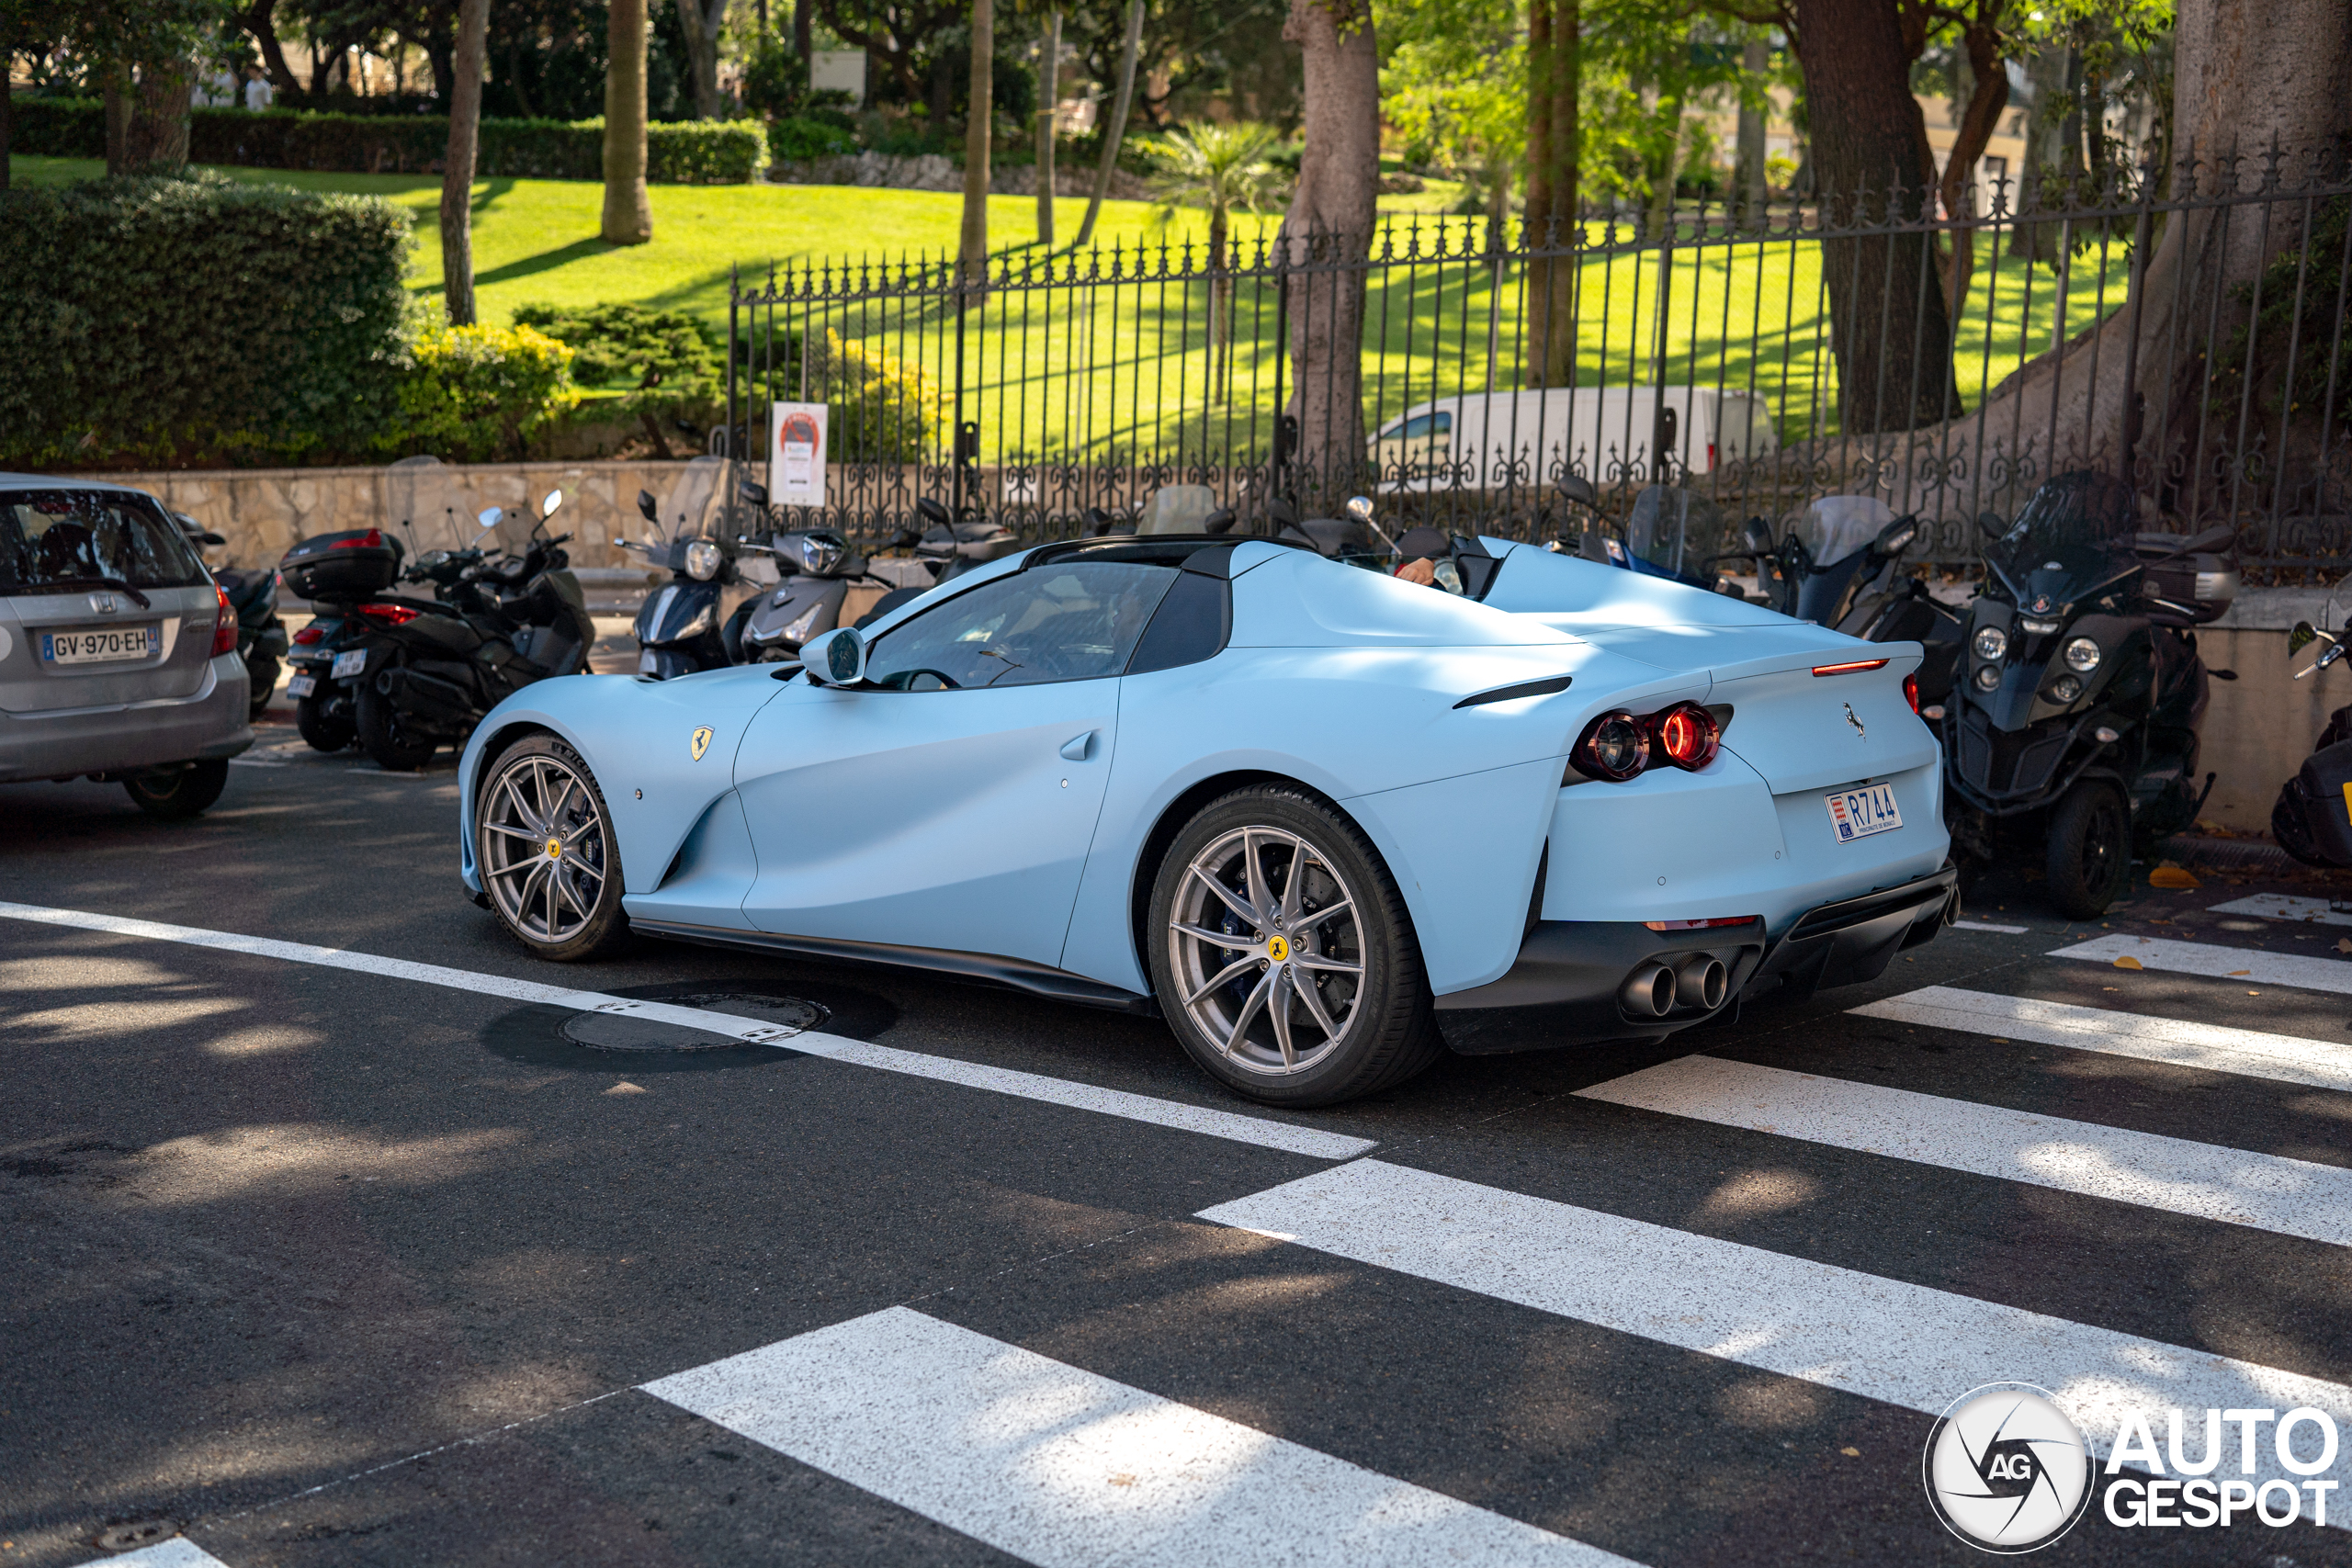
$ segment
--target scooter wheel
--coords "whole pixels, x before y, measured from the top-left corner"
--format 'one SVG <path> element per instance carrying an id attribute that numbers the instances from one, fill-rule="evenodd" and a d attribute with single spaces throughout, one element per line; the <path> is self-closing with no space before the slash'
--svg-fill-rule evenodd
<path id="1" fill-rule="evenodd" d="M 297 729 L 305 742 L 317 750 L 333 753 L 349 749 L 356 733 L 347 702 L 337 701 L 341 694 L 332 691 L 300 698 L 296 708 Z"/>
<path id="2" fill-rule="evenodd" d="M 2107 910 L 2128 885 L 2131 861 L 2131 830 L 2128 811 L 2120 795 L 2106 783 L 2087 782 L 2075 785 L 2052 813 L 2047 841 L 2046 876 L 2051 900 L 2060 912 L 2072 919 L 2093 919 Z"/>
<path id="3" fill-rule="evenodd" d="M 280 672 L 279 661 L 272 657 L 255 654 L 247 659 L 250 688 L 249 718 L 259 719 L 267 708 Z"/>
<path id="4" fill-rule="evenodd" d="M 356 699 L 356 726 L 360 743 L 379 766 L 388 771 L 413 772 L 423 769 L 438 745 L 433 738 L 411 736 L 390 700 L 369 685 L 363 685 Z"/>

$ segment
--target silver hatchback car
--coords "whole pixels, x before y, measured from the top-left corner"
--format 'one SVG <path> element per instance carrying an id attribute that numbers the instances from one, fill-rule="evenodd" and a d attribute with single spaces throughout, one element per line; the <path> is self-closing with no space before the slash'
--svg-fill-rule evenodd
<path id="1" fill-rule="evenodd" d="M 194 816 L 217 800 L 227 780 L 228 759 L 252 746 L 246 673 L 236 651 L 236 615 L 177 525 L 153 497 L 123 486 L 0 472 L 0 782 L 89 776 L 123 784 L 143 811 L 164 819 Z"/>

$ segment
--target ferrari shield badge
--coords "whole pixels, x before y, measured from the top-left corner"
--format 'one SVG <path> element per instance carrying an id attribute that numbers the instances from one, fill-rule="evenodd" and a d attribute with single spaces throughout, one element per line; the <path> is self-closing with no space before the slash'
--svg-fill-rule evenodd
<path id="1" fill-rule="evenodd" d="M 698 727 L 693 732 L 690 743 L 692 761 L 700 761 L 707 751 L 713 737 L 713 729 L 708 727 Z"/>

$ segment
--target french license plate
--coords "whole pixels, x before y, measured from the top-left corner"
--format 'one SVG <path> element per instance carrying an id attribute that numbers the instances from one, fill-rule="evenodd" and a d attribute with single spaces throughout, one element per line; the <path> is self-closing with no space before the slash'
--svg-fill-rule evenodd
<path id="1" fill-rule="evenodd" d="M 309 673 L 291 676 L 286 682 L 287 694 L 298 699 L 309 696 L 316 691 L 317 679 Z"/>
<path id="2" fill-rule="evenodd" d="M 1849 842 L 1883 831 L 1898 829 L 1903 826 L 1892 784 L 1883 784 L 1827 795 L 1824 799 L 1839 842 Z"/>
<path id="3" fill-rule="evenodd" d="M 161 627 L 155 625 L 40 633 L 42 659 L 48 663 L 72 665 L 146 659 L 161 649 Z"/>
<path id="4" fill-rule="evenodd" d="M 364 648 L 338 653 L 334 660 L 330 677 L 338 680 L 360 675 L 365 672 L 368 650 Z"/>

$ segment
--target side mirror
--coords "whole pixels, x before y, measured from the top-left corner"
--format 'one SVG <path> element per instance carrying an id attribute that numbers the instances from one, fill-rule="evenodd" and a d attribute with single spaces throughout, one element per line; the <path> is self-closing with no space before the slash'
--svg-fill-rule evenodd
<path id="1" fill-rule="evenodd" d="M 1743 525 L 1741 534 L 1743 547 L 1746 552 L 1758 558 L 1771 556 L 1776 552 L 1770 524 L 1761 516 L 1751 516 Z"/>
<path id="2" fill-rule="evenodd" d="M 1895 520 L 1882 530 L 1874 543 L 1875 551 L 1883 558 L 1898 558 L 1917 536 L 1918 525 L 1916 516 L 1905 516 Z"/>
<path id="3" fill-rule="evenodd" d="M 495 528 L 503 517 L 503 508 L 493 506 L 485 509 L 477 514 L 477 522 L 484 531 Z"/>
<path id="4" fill-rule="evenodd" d="M 1237 521 L 1237 513 L 1232 507 L 1224 507 L 1213 512 L 1203 523 L 1203 532 L 1212 536 L 1220 536 L 1227 533 L 1234 527 Z"/>
<path id="5" fill-rule="evenodd" d="M 649 491 L 640 490 L 637 499 L 638 509 L 647 522 L 654 524 L 658 526 L 658 511 L 656 500 Z"/>
<path id="6" fill-rule="evenodd" d="M 864 680 L 866 650 L 864 637 L 853 626 L 840 626 L 804 644 L 800 660 L 814 682 L 832 686 L 852 686 Z"/>
<path id="7" fill-rule="evenodd" d="M 2182 546 L 2177 553 L 2184 554 L 2224 551 L 2234 546 L 2237 534 L 2233 528 L 2225 525 L 2207 530 L 2193 536 Z"/>
<path id="8" fill-rule="evenodd" d="M 920 516 L 928 522 L 940 526 L 952 526 L 955 519 L 944 504 L 930 497 L 922 497 L 916 502 L 916 509 Z"/>
<path id="9" fill-rule="evenodd" d="M 551 517 L 563 502 L 564 495 L 562 490 L 559 489 L 550 491 L 544 499 L 539 509 L 542 520 Z"/>
<path id="10" fill-rule="evenodd" d="M 1598 509 L 1598 495 L 1590 481 L 1582 475 L 1568 473 L 1560 477 L 1555 488 L 1564 499 L 1585 507 Z"/>
<path id="11" fill-rule="evenodd" d="M 1987 537 L 1998 539 L 2007 531 L 2007 525 L 1997 513 L 1988 511 L 1980 513 L 1976 521 L 1979 528 Z"/>
<path id="12" fill-rule="evenodd" d="M 889 547 L 901 549 L 911 548 L 919 542 L 920 536 L 916 530 L 910 528 L 901 528 L 893 535 Z"/>
<path id="13" fill-rule="evenodd" d="M 1097 537 L 1106 535 L 1110 530 L 1112 519 L 1108 512 L 1099 506 L 1088 506 L 1082 514 L 1082 536 L 1089 537 Z"/>
<path id="14" fill-rule="evenodd" d="M 1372 522 L 1374 514 L 1374 503 L 1368 497 L 1358 495 L 1349 499 L 1344 505 L 1345 513 L 1351 519 L 1359 523 L 1368 524 Z"/>
<path id="15" fill-rule="evenodd" d="M 769 503 L 768 492 L 764 485 L 746 479 L 739 483 L 739 497 L 747 504 L 764 510 Z"/>
<path id="16" fill-rule="evenodd" d="M 2321 639 L 2323 636 L 2309 620 L 2299 620 L 2290 628 L 2288 634 L 2287 654 L 2290 659 L 2312 644 Z"/>

